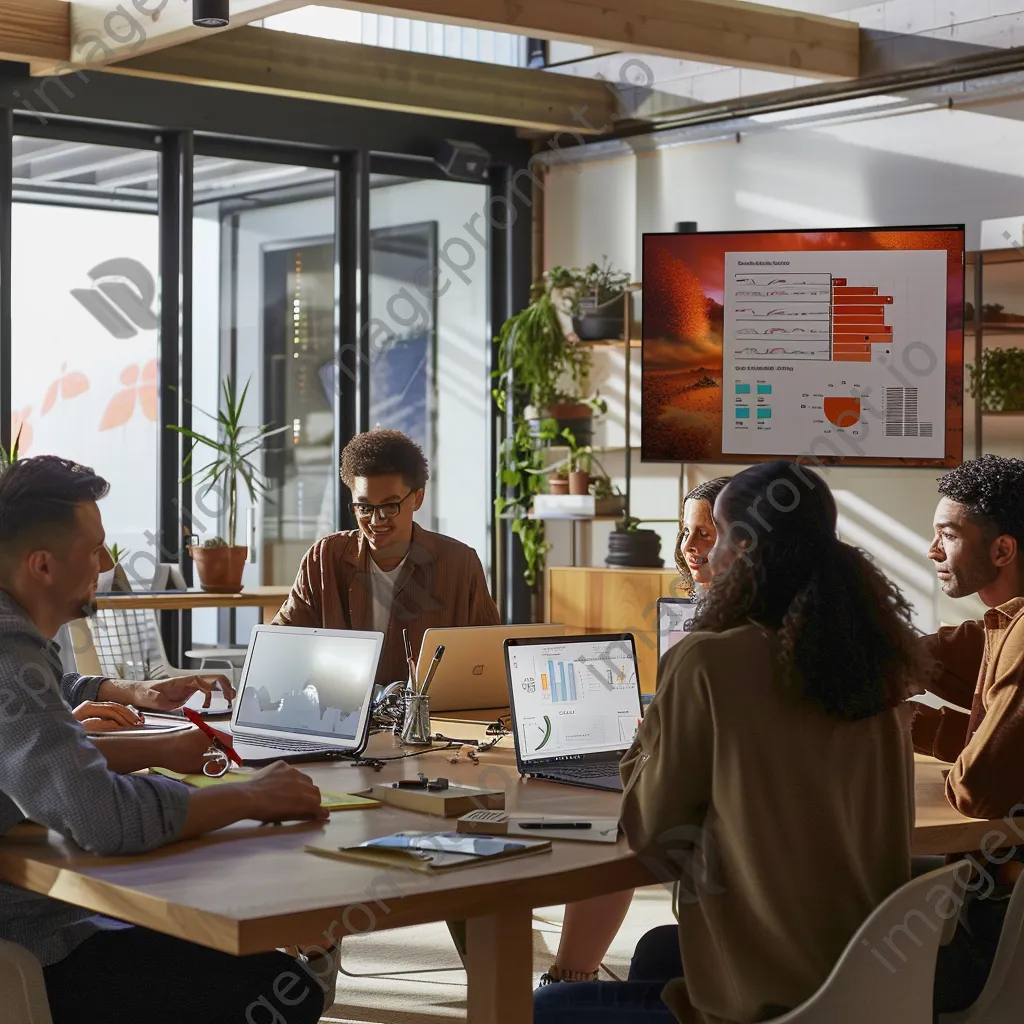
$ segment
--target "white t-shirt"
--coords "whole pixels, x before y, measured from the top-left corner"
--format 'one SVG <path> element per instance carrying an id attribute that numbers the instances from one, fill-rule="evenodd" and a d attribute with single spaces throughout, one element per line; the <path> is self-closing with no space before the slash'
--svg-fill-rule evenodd
<path id="1" fill-rule="evenodd" d="M 373 603 L 373 631 L 387 633 L 388 626 L 390 621 L 395 589 L 400 581 L 406 566 L 407 558 L 402 561 L 395 569 L 388 571 L 381 570 L 370 557 L 371 580 Z"/>

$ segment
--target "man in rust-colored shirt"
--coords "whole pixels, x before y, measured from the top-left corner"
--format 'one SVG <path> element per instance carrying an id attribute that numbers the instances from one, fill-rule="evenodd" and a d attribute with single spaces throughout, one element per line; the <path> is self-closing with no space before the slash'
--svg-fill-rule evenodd
<path id="1" fill-rule="evenodd" d="M 923 708 L 913 721 L 914 749 L 952 763 L 945 788 L 950 804 L 968 817 L 1003 818 L 1024 801 L 1024 648 L 1024 460 L 987 456 L 964 464 L 940 480 L 941 499 L 935 514 L 935 538 L 929 551 L 945 594 L 955 598 L 978 594 L 988 608 L 983 621 L 970 621 L 925 639 L 938 664 L 929 691 L 968 711 Z"/>
<path id="2" fill-rule="evenodd" d="M 418 654 L 423 635 L 427 628 L 496 625 L 501 622 L 476 551 L 459 541 L 421 529 L 412 519 L 421 506 L 429 473 L 424 453 L 409 437 L 397 431 L 378 429 L 356 436 L 346 447 L 342 457 L 341 476 L 353 494 L 352 511 L 360 528 L 323 537 L 306 553 L 289 597 L 274 622 L 283 625 L 381 631 L 386 635 L 376 681 L 383 683 L 408 678 L 403 632 L 407 629 L 414 654 Z"/>

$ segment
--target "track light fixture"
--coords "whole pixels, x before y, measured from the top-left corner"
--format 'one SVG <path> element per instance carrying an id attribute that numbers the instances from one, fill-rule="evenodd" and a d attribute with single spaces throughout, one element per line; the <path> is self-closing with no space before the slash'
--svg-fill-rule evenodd
<path id="1" fill-rule="evenodd" d="M 193 24 L 198 27 L 207 28 L 222 28 L 229 25 L 230 17 L 229 0 L 193 0 Z"/>

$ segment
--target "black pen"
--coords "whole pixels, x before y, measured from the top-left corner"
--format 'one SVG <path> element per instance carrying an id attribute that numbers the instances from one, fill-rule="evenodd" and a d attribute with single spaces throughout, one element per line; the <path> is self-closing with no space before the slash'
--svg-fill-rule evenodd
<path id="1" fill-rule="evenodd" d="M 517 822 L 518 828 L 530 830 L 588 830 L 593 828 L 592 822 Z"/>
<path id="2" fill-rule="evenodd" d="M 426 697 L 437 669 L 445 652 L 445 645 L 439 645 L 431 662 L 422 686 L 419 692 L 419 696 Z"/>

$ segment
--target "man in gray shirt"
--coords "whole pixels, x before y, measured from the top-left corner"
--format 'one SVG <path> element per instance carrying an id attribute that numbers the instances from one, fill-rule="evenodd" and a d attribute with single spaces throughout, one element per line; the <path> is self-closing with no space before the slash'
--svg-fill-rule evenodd
<path id="1" fill-rule="evenodd" d="M 62 625 L 92 609 L 105 538 L 98 503 L 109 486 L 87 468 L 48 455 L 17 462 L 0 476 L 0 836 L 27 818 L 56 831 L 89 852 L 106 856 L 139 854 L 247 818 L 268 822 L 325 818 L 318 790 L 306 776 L 281 763 L 237 785 L 196 790 L 160 776 L 132 773 L 159 763 L 186 772 L 199 769 L 207 743 L 198 729 L 163 737 L 109 735 L 90 742 L 65 701 L 87 697 L 94 682 L 60 674 L 60 652 L 52 640 Z M 295 985 L 287 989 L 290 1005 L 275 999 L 282 976 L 297 969 L 297 961 L 278 953 L 236 958 L 143 929 L 91 915 L 88 911 L 0 883 L 0 937 L 26 946 L 42 962 L 54 1024 L 99 1020 L 111 1024 L 228 1024 L 257 1019 L 258 1008 L 273 1005 L 277 1024 L 311 1024 L 319 1018 L 324 996 L 314 983 L 296 1004 Z"/>

